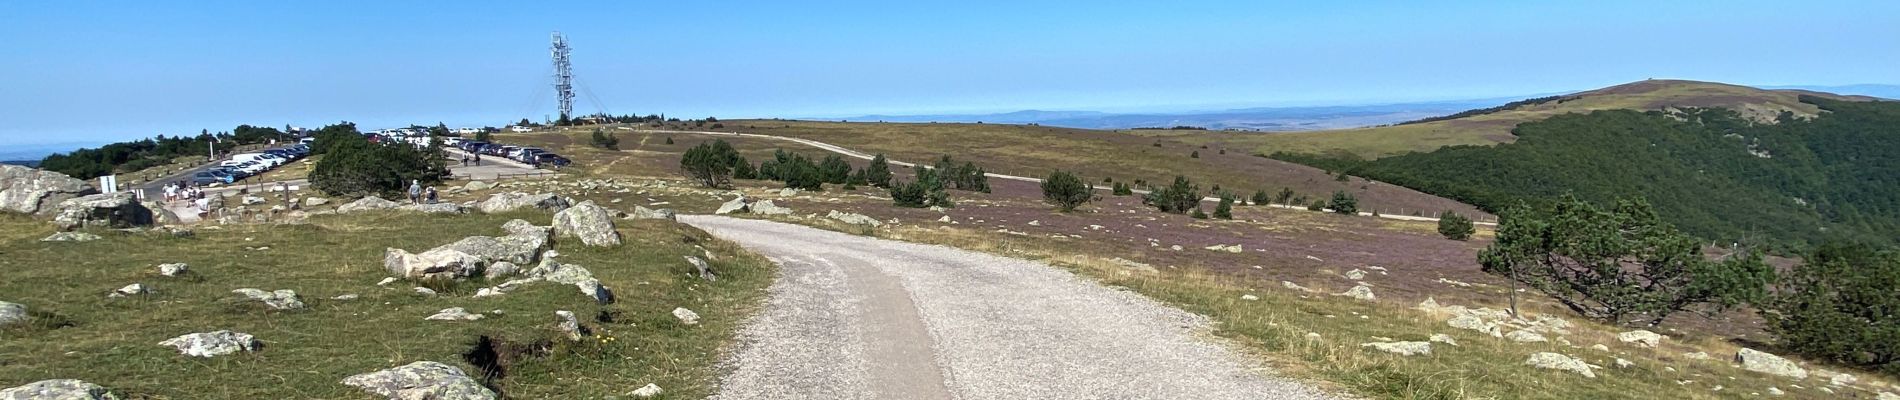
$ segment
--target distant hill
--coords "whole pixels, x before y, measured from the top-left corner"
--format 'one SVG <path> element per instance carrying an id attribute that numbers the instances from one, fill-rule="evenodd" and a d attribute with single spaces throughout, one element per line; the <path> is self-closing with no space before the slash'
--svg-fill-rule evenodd
<path id="1" fill-rule="evenodd" d="M 1487 145 L 1515 141 L 1512 129 L 1522 123 L 1546 119 L 1552 116 L 1601 110 L 1662 110 L 1688 108 L 1722 108 L 1734 110 L 1745 120 L 1772 124 L 1781 113 L 1786 112 L 1798 117 L 1812 117 L 1821 111 L 1816 105 L 1800 102 L 1799 97 L 1805 95 L 1834 100 L 1867 101 L 1876 97 L 1843 95 L 1796 89 L 1770 90 L 1731 84 L 1681 80 L 1645 80 L 1593 90 L 1539 99 L 1497 109 L 1472 112 L 1458 118 L 1367 128 L 1234 137 L 1228 143 L 1246 143 L 1262 154 L 1277 152 L 1312 153 L 1377 158 L 1417 151 L 1424 152 L 1451 145 Z"/>
<path id="2" fill-rule="evenodd" d="M 1856 95 L 1877 97 L 1887 99 L 1900 100 L 1900 85 L 1876 84 L 1858 84 L 1856 85 L 1824 86 L 1798 85 L 1790 86 L 1762 86 L 1763 89 L 1792 89 L 1831 93 L 1846 95 Z"/>
<path id="3" fill-rule="evenodd" d="M 1516 98 L 1495 98 L 1449 101 L 1364 105 L 1294 107 L 1263 107 L 1169 113 L 1112 113 L 1092 111 L 1051 111 L 1031 110 L 990 114 L 880 115 L 869 115 L 841 119 L 856 122 L 934 122 L 1028 124 L 1086 129 L 1122 129 L 1181 126 L 1193 126 L 1216 130 L 1279 131 L 1300 131 L 1349 128 L 1380 125 L 1450 114 L 1468 109 L 1495 106 Z"/>
<path id="4" fill-rule="evenodd" d="M 13 160 L 11 161 L 0 161 L 0 164 L 4 164 L 17 165 L 31 167 L 37 167 L 40 161 L 38 160 Z"/>

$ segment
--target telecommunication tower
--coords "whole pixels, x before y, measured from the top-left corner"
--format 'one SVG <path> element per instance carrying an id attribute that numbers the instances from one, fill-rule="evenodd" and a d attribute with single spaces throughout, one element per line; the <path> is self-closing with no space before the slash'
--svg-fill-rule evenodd
<path id="1" fill-rule="evenodd" d="M 572 103 L 574 96 L 572 80 L 571 64 L 569 59 L 570 47 L 562 34 L 557 31 L 552 33 L 552 44 L 551 49 L 554 72 L 554 86 L 559 104 L 559 114 L 563 119 L 572 117 Z"/>

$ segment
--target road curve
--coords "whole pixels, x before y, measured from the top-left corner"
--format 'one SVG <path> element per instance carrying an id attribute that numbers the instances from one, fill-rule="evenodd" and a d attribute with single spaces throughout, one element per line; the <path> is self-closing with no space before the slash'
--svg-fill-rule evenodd
<path id="1" fill-rule="evenodd" d="M 850 157 L 867 160 L 873 159 L 874 155 L 823 142 L 801 138 L 783 136 L 730 132 L 661 130 L 628 129 L 635 132 L 646 133 L 665 133 L 747 137 L 794 142 Z M 1436 222 L 1440 218 L 1417 216 L 1374 214 L 1370 212 L 1359 212 L 1358 215 L 1398 220 Z M 989 177 L 1035 183 L 1042 183 L 1041 179 L 1037 178 L 994 173 L 984 173 Z M 1294 210 L 1308 210 L 1305 206 L 1278 204 L 1269 204 L 1270 207 Z M 911 167 L 917 164 L 895 160 L 887 160 L 894 165 Z M 1202 201 L 1219 202 L 1219 197 L 1205 197 Z M 1496 226 L 1493 222 L 1474 222 L 1475 225 Z M 1110 187 L 1090 185 L 1097 190 L 1110 190 Z M 1148 194 L 1147 190 L 1134 190 L 1135 193 Z"/>
<path id="2" fill-rule="evenodd" d="M 770 221 L 683 215 L 680 220 L 770 258 L 781 268 L 765 308 L 741 329 L 738 348 L 725 363 L 728 373 L 721 381 L 715 399 L 1322 399 L 1330 397 L 1309 386 L 1274 375 L 1205 335 L 1207 318 L 1171 308 L 1131 292 L 1104 287 L 1045 264 L 949 248 L 877 239 Z"/>

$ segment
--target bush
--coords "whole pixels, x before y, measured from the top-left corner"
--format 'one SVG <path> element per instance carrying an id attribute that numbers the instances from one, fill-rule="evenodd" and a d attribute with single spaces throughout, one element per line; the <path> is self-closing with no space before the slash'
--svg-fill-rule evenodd
<path id="1" fill-rule="evenodd" d="M 1253 205 L 1266 205 L 1270 203 L 1271 199 L 1266 191 L 1263 188 L 1262 190 L 1258 190 L 1252 195 L 1250 200 Z"/>
<path id="2" fill-rule="evenodd" d="M 1357 215 L 1357 200 L 1351 195 L 1342 190 L 1337 190 L 1333 195 L 1331 201 L 1326 204 L 1326 208 L 1330 209 L 1335 213 L 1346 215 Z"/>
<path id="3" fill-rule="evenodd" d="M 950 156 L 944 155 L 933 168 L 947 187 L 961 190 L 988 193 L 992 192 L 987 182 L 987 176 L 982 168 L 976 166 L 972 163 L 966 162 L 961 165 L 956 165 Z"/>
<path id="4" fill-rule="evenodd" d="M 613 134 L 604 132 L 603 130 L 597 128 L 592 131 L 592 137 L 591 142 L 594 147 L 610 150 L 619 150 L 618 147 L 619 140 Z"/>
<path id="5" fill-rule="evenodd" d="M 1112 188 L 1112 195 L 1123 196 L 1133 195 L 1132 186 L 1126 183 L 1116 182 Z"/>
<path id="6" fill-rule="evenodd" d="M 736 179 L 759 179 L 757 169 L 741 155 L 734 164 L 732 177 Z"/>
<path id="7" fill-rule="evenodd" d="M 1604 211 L 1568 195 L 1551 212 L 1538 212 L 1521 205 L 1506 211 L 1498 228 L 1496 241 L 1478 254 L 1484 271 L 1506 277 L 1544 293 L 1584 317 L 1615 324 L 1659 325 L 1668 315 L 1694 305 L 1730 306 L 1761 299 L 1774 273 L 1757 252 L 1739 252 L 1716 262 L 1704 257 L 1698 240 L 1680 233 L 1660 219 L 1645 201 L 1620 200 L 1611 211 Z"/>
<path id="8" fill-rule="evenodd" d="M 664 143 L 668 145 L 671 145 L 675 144 L 673 138 L 671 137 L 667 137 Z"/>
<path id="9" fill-rule="evenodd" d="M 1154 207 L 1163 212 L 1180 214 L 1186 213 L 1191 209 L 1197 209 L 1201 198 L 1198 187 L 1183 176 L 1177 176 L 1171 185 L 1153 190 L 1144 198 L 1143 203 Z"/>
<path id="10" fill-rule="evenodd" d="M 1060 212 L 1070 212 L 1080 205 L 1088 203 L 1093 197 L 1092 188 L 1080 178 L 1067 172 L 1056 170 L 1041 183 L 1044 200 L 1057 207 Z"/>
<path id="11" fill-rule="evenodd" d="M 1199 157 L 1198 151 L 1192 151 L 1190 154 L 1190 158 L 1194 158 L 1198 159 Z"/>
<path id="12" fill-rule="evenodd" d="M 750 169 L 749 165 L 739 153 L 723 140 L 716 140 L 711 143 L 702 143 L 684 153 L 680 162 L 681 169 L 705 187 L 713 188 L 726 187 L 735 173 L 735 169 L 744 168 Z"/>
<path id="13" fill-rule="evenodd" d="M 338 135 L 326 136 L 326 155 L 316 163 L 309 176 L 313 188 L 333 196 L 362 196 L 375 195 L 387 198 L 402 198 L 411 181 L 417 181 L 426 186 L 438 184 L 449 172 L 444 158 L 432 149 L 421 149 L 405 144 L 386 144 L 370 143 L 362 135 Z"/>
<path id="14" fill-rule="evenodd" d="M 834 154 L 826 156 L 819 166 L 821 174 L 821 178 L 825 183 L 840 184 L 845 184 L 849 179 L 853 168 L 841 156 Z"/>
<path id="15" fill-rule="evenodd" d="M 823 176 L 818 165 L 814 163 L 809 159 L 799 154 L 792 154 L 790 158 L 778 164 L 778 172 L 786 187 L 796 189 L 817 191 L 822 190 Z"/>
<path id="16" fill-rule="evenodd" d="M 890 170 L 888 161 L 883 154 L 877 154 L 869 163 L 864 170 L 864 177 L 868 184 L 879 187 L 887 188 L 891 185 L 892 174 Z"/>
<path id="17" fill-rule="evenodd" d="M 1207 219 L 1209 216 L 1205 213 L 1198 207 L 1197 207 L 1192 210 L 1191 217 L 1195 219 Z"/>
<path id="18" fill-rule="evenodd" d="M 1793 269 L 1776 285 L 1780 289 L 1761 313 L 1783 347 L 1808 356 L 1900 375 L 1900 314 L 1900 296 L 1894 295 L 1893 288 L 1900 287 L 1900 252 L 1893 249 L 1878 251 L 1866 245 L 1827 243 L 1816 249 L 1804 265 Z"/>
<path id="19" fill-rule="evenodd" d="M 1438 232 L 1446 238 L 1461 241 L 1467 240 L 1476 231 L 1471 220 L 1447 209 L 1439 214 Z"/>
<path id="20" fill-rule="evenodd" d="M 1303 201 L 1293 201 L 1296 194 L 1292 189 L 1283 187 L 1282 189 L 1275 198 L 1278 203 L 1291 205 L 1301 203 Z"/>
<path id="21" fill-rule="evenodd" d="M 911 182 L 897 182 L 892 185 L 889 191 L 893 199 L 893 203 L 898 206 L 919 208 L 935 206 L 940 207 L 954 207 L 950 201 L 941 178 L 934 169 L 917 169 L 918 180 Z"/>
<path id="22" fill-rule="evenodd" d="M 1306 207 L 1310 211 L 1325 211 L 1326 203 L 1321 200 L 1315 200 Z"/>
<path id="23" fill-rule="evenodd" d="M 1234 218 L 1231 213 L 1234 200 L 1232 196 L 1222 196 L 1213 214 L 1213 218 L 1230 220 Z"/>

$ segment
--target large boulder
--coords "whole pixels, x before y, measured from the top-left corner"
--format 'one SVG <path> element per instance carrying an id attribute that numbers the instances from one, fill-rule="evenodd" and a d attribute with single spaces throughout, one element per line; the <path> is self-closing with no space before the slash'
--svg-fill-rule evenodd
<path id="1" fill-rule="evenodd" d="M 300 296 L 292 290 L 284 289 L 268 291 L 252 288 L 241 288 L 232 291 L 250 299 L 265 303 L 269 307 L 279 310 L 301 309 L 306 306 L 301 300 Z"/>
<path id="2" fill-rule="evenodd" d="M 4 326 L 13 324 L 26 322 L 29 318 L 28 310 L 25 305 L 3 301 L 0 301 L 0 326 Z"/>
<path id="3" fill-rule="evenodd" d="M 178 225 L 183 223 L 182 219 L 173 211 L 164 207 L 164 205 L 158 202 L 142 202 L 141 205 L 152 212 L 154 225 Z"/>
<path id="4" fill-rule="evenodd" d="M 721 214 L 740 213 L 747 212 L 747 199 L 742 195 L 724 203 L 715 210 L 715 214 Z"/>
<path id="5" fill-rule="evenodd" d="M 792 209 L 785 207 L 775 205 L 772 200 L 761 200 L 750 205 L 749 210 L 751 213 L 763 215 L 788 215 L 794 212 Z"/>
<path id="6" fill-rule="evenodd" d="M 369 196 L 343 205 L 337 208 L 336 212 L 345 214 L 364 211 L 381 210 L 391 209 L 401 207 L 402 204 L 384 199 L 374 196 Z"/>
<path id="7" fill-rule="evenodd" d="M 160 345 L 174 347 L 183 355 L 198 357 L 211 357 L 239 352 L 255 352 L 261 347 L 261 342 L 255 339 L 253 335 L 225 330 L 211 332 L 193 333 L 172 338 L 159 343 Z"/>
<path id="8" fill-rule="evenodd" d="M 1742 347 L 1736 354 L 1735 361 L 1741 364 L 1742 369 L 1769 374 L 1801 379 L 1807 378 L 1809 373 L 1797 364 L 1791 361 L 1776 355 Z"/>
<path id="9" fill-rule="evenodd" d="M 1574 372 L 1589 378 L 1594 378 L 1595 375 L 1590 365 L 1579 359 L 1557 353 L 1542 352 L 1534 354 L 1526 360 L 1525 364 L 1538 368 L 1551 369 Z"/>
<path id="10" fill-rule="evenodd" d="M 1618 334 L 1619 341 L 1634 344 L 1640 347 L 1649 348 L 1653 348 L 1659 345 L 1663 337 L 1659 334 L 1649 331 L 1639 329 Z"/>
<path id="11" fill-rule="evenodd" d="M 656 219 L 677 220 L 675 211 L 670 209 L 650 209 L 640 206 L 635 206 L 634 210 L 631 214 L 631 218 L 642 219 Z"/>
<path id="12" fill-rule="evenodd" d="M 58 204 L 54 222 L 59 229 L 69 231 L 84 227 L 107 228 L 112 229 L 151 226 L 154 220 L 153 212 L 137 201 L 136 197 L 131 191 L 106 194 L 98 194 L 68 199 Z"/>
<path id="13" fill-rule="evenodd" d="M 398 367 L 347 377 L 341 383 L 361 389 L 366 392 L 392 400 L 493 400 L 497 395 L 455 367 L 433 361 L 420 361 Z"/>
<path id="14" fill-rule="evenodd" d="M 103 387 L 83 381 L 72 379 L 51 379 L 39 381 L 16 387 L 0 390 L 0 400 L 116 400 L 120 398 Z"/>
<path id="15" fill-rule="evenodd" d="M 418 254 L 412 254 L 402 249 L 386 248 L 384 263 L 386 270 L 393 275 L 409 279 L 452 279 L 475 276 L 480 272 L 485 264 L 482 258 L 452 249 L 438 248 Z"/>
<path id="16" fill-rule="evenodd" d="M 559 237 L 578 237 L 585 245 L 600 247 L 616 246 L 621 244 L 621 238 L 615 230 L 612 217 L 609 212 L 589 200 L 560 211 L 553 216 L 553 230 Z"/>
<path id="17" fill-rule="evenodd" d="M 484 213 L 498 213 L 527 208 L 531 208 L 553 212 L 557 212 L 569 207 L 569 203 L 566 199 L 552 193 L 530 194 L 515 192 L 513 193 L 497 193 L 492 195 L 486 200 L 478 204 L 477 208 Z"/>
<path id="18" fill-rule="evenodd" d="M 99 192 L 84 181 L 55 172 L 14 165 L 0 164 L 0 211 L 30 214 L 48 214 L 55 210 L 54 206 L 66 200 Z"/>
<path id="19" fill-rule="evenodd" d="M 860 214 L 843 212 L 835 210 L 831 210 L 826 217 L 835 220 L 849 224 L 876 227 L 881 226 L 881 222 L 874 218 Z"/>

